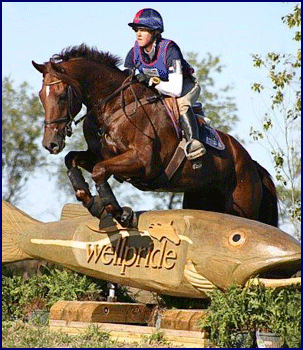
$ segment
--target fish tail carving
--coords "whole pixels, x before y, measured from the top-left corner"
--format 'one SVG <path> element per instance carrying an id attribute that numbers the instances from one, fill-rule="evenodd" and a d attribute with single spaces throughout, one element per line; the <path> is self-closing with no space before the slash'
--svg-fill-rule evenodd
<path id="1" fill-rule="evenodd" d="M 18 248 L 18 241 L 20 234 L 30 227 L 36 226 L 41 223 L 7 202 L 2 199 L 2 263 L 6 263 L 18 261 L 33 258 Z"/>

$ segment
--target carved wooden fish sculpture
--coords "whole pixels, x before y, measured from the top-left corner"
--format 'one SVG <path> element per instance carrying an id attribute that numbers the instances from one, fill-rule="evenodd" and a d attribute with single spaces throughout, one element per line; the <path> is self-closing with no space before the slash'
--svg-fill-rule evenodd
<path id="1" fill-rule="evenodd" d="M 39 222 L 3 200 L 2 204 L 3 220 L 2 247 L 2 263 L 34 258 L 39 258 L 62 265 L 76 271 L 104 280 L 170 295 L 184 297 L 203 298 L 216 286 L 224 290 L 231 284 L 245 285 L 248 280 L 256 276 L 270 285 L 281 285 L 302 281 L 291 277 L 300 269 L 301 255 L 300 244 L 293 237 L 278 229 L 258 222 L 225 214 L 194 210 L 170 210 L 145 212 L 138 214 L 138 227 L 133 229 L 125 229 L 109 216 L 100 221 L 92 216 L 79 204 L 68 204 L 63 207 L 60 221 L 47 223 Z"/>

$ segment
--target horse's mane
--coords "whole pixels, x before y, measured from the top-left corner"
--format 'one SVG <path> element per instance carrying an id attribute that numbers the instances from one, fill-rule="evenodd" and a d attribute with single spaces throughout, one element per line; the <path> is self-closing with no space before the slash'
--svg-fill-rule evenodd
<path id="1" fill-rule="evenodd" d="M 104 52 L 100 51 L 95 47 L 90 48 L 84 43 L 78 46 L 71 46 L 64 49 L 58 54 L 53 55 L 51 59 L 55 62 L 64 61 L 68 61 L 75 58 L 83 58 L 97 63 L 104 64 L 112 67 L 116 67 L 122 63 L 121 59 L 117 56 L 113 55 L 108 52 Z"/>

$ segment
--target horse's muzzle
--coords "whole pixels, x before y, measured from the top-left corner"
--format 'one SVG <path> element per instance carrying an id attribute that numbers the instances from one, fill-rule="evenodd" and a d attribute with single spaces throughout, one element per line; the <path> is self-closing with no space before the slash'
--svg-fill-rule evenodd
<path id="1" fill-rule="evenodd" d="M 61 152 L 64 148 L 65 146 L 65 142 L 64 140 L 60 140 L 60 142 L 56 141 L 48 142 L 50 143 L 44 143 L 43 141 L 43 147 L 48 150 L 51 154 L 57 154 Z"/>

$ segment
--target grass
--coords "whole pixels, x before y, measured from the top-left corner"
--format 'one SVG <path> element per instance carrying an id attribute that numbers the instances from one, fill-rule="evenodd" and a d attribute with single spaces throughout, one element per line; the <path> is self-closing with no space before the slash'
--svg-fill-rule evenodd
<path id="1" fill-rule="evenodd" d="M 100 328 L 94 325 L 88 327 L 84 334 L 71 335 L 61 332 L 51 331 L 48 326 L 24 322 L 20 320 L 14 321 L 3 321 L 2 326 L 2 348 L 153 348 L 157 347 L 166 348 L 175 347 L 165 339 L 164 333 L 158 331 L 150 336 L 142 337 L 142 341 L 139 343 L 135 342 L 131 343 L 120 342 L 111 339 L 110 333 L 102 331 Z"/>

